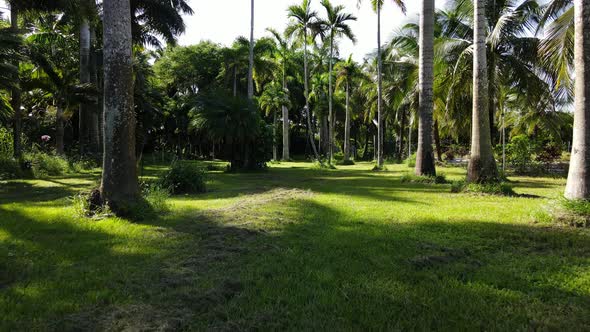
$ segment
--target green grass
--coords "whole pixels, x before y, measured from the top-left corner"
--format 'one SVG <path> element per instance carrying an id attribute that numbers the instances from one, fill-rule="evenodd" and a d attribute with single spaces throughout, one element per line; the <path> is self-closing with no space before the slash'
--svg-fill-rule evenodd
<path id="1" fill-rule="evenodd" d="M 487 196 L 450 193 L 450 186 L 400 182 L 407 165 L 387 165 L 387 171 L 372 172 L 373 163 L 362 163 L 333 170 L 314 169 L 310 163 L 281 162 L 267 171 L 241 174 L 209 171 L 206 194 L 175 196 L 168 200 L 171 210 L 156 219 L 133 223 L 115 217 L 97 221 L 76 217 L 69 197 L 93 185 L 98 175 L 96 171 L 74 177 L 0 182 L 0 330 L 147 330 L 152 329 L 229 330 L 587 330 L 590 325 L 590 230 L 534 223 L 532 215 L 562 192 L 564 179 L 512 177 L 510 181 L 519 197 Z M 146 178 L 157 178 L 167 167 L 151 165 L 142 172 Z M 458 180 L 465 176 L 461 168 L 444 168 L 447 180 Z"/>

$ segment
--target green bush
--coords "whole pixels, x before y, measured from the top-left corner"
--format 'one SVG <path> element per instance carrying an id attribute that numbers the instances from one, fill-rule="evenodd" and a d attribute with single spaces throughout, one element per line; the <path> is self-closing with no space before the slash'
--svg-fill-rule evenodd
<path id="1" fill-rule="evenodd" d="M 451 188 L 451 192 L 456 193 L 462 192 L 467 193 L 496 195 L 511 196 L 515 195 L 511 185 L 505 182 L 487 183 L 469 183 L 462 180 L 453 182 Z"/>
<path id="2" fill-rule="evenodd" d="M 415 153 L 413 154 L 407 158 L 404 162 L 408 167 L 412 168 L 416 166 L 416 155 Z"/>
<path id="3" fill-rule="evenodd" d="M 570 200 L 562 197 L 562 198 L 552 201 L 544 207 L 546 208 L 534 212 L 533 217 L 536 222 L 550 224 L 558 224 L 576 227 L 590 227 L 590 201 L 586 200 Z"/>
<path id="4" fill-rule="evenodd" d="M 24 154 L 24 158 L 26 162 L 30 163 L 31 170 L 35 178 L 41 178 L 49 176 L 57 176 L 65 174 L 70 170 L 70 166 L 67 160 L 63 157 L 51 154 L 40 152 L 33 152 Z"/>
<path id="5" fill-rule="evenodd" d="M 524 174 L 530 171 L 534 163 L 534 156 L 538 149 L 538 144 L 525 135 L 517 135 L 512 138 L 506 148 L 507 156 L 507 160 L 514 168 L 516 173 L 520 174 Z"/>
<path id="6" fill-rule="evenodd" d="M 166 188 L 173 194 L 196 193 L 206 192 L 206 175 L 203 169 L 193 163 L 176 161 L 172 163 L 170 168 L 161 180 L 159 184 L 162 188 Z"/>
<path id="7" fill-rule="evenodd" d="M 142 183 L 141 188 L 142 196 L 149 205 L 151 210 L 156 213 L 162 213 L 170 211 L 170 208 L 167 201 L 170 196 L 170 191 L 166 188 L 156 183 Z"/>
<path id="8" fill-rule="evenodd" d="M 8 157 L 0 156 L 0 180 L 12 179 L 17 178 L 22 176 L 22 171 L 19 162 L 12 157 Z"/>
<path id="9" fill-rule="evenodd" d="M 337 165 L 341 165 L 346 166 L 355 165 L 355 162 L 351 159 L 347 160 L 342 160 L 337 162 Z"/>
<path id="10" fill-rule="evenodd" d="M 402 175 L 400 179 L 402 183 L 412 183 L 435 184 L 444 184 L 449 183 L 444 174 L 439 174 L 435 176 L 418 176 L 410 173 L 406 173 Z"/>
<path id="11" fill-rule="evenodd" d="M 1 127 L 0 128 L 0 158 L 4 158 L 8 159 L 13 157 L 13 138 L 12 134 L 8 129 Z"/>

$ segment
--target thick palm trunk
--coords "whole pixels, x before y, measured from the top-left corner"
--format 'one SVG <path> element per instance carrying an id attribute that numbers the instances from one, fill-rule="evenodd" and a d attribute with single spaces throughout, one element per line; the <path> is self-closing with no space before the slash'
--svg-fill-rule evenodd
<path id="1" fill-rule="evenodd" d="M 309 106 L 309 93 L 308 70 L 307 47 L 307 33 L 304 33 L 304 79 L 305 109 L 307 121 L 308 131 L 308 135 L 311 146 L 316 160 L 320 160 L 318 152 L 316 148 L 314 138 L 313 131 L 311 123 L 311 112 Z"/>
<path id="2" fill-rule="evenodd" d="M 570 165 L 567 183 L 565 193 L 565 197 L 569 199 L 590 199 L 590 84 L 590 0 L 574 0 L 575 22 L 575 45 L 574 49 L 575 59 L 575 94 L 573 139 Z"/>
<path id="3" fill-rule="evenodd" d="M 11 90 L 11 106 L 14 112 L 13 119 L 13 152 L 15 159 L 20 160 L 22 156 L 21 136 L 22 134 L 22 119 L 21 100 L 20 79 L 18 71 L 19 66 L 19 62 L 15 61 L 13 64 L 17 70 L 15 77 L 15 86 Z M 15 34 L 18 33 L 18 10 L 13 4 L 11 7 L 11 29 Z"/>
<path id="4" fill-rule="evenodd" d="M 80 82 L 82 84 L 86 84 L 90 83 L 90 28 L 88 18 L 83 18 L 79 28 L 79 32 L 80 62 L 79 66 Z M 87 144 L 89 140 L 88 121 L 90 110 L 88 103 L 81 103 L 79 107 L 79 117 L 78 121 L 79 127 L 79 151 L 81 155 L 87 154 Z"/>
<path id="5" fill-rule="evenodd" d="M 283 127 L 282 138 L 283 144 L 282 159 L 286 161 L 290 159 L 289 142 L 289 118 L 288 109 L 286 106 L 282 106 L 282 123 Z M 287 87 L 285 75 L 285 68 L 283 63 L 283 89 L 286 89 Z"/>
<path id="6" fill-rule="evenodd" d="M 468 168 L 467 180 L 471 182 L 481 183 L 498 181 L 498 174 L 495 160 L 492 151 L 490 132 L 488 101 L 488 88 L 486 54 L 486 47 L 485 43 L 486 35 L 485 0 L 476 0 L 474 7 L 474 30 L 473 73 L 473 95 L 471 153 Z"/>
<path id="7" fill-rule="evenodd" d="M 351 117 L 350 119 L 349 98 L 349 84 L 347 80 L 346 85 L 346 91 L 345 114 L 345 122 L 344 145 L 344 160 L 349 162 L 350 158 L 350 125 Z"/>
<path id="8" fill-rule="evenodd" d="M 131 14 L 129 0 L 105 0 L 103 4 L 104 18 L 104 104 L 105 111 L 104 130 L 104 150 L 101 194 L 105 203 L 115 211 L 124 212 L 123 210 L 139 198 L 135 151 L 135 135 L 136 121 L 133 106 L 132 42 L 131 35 Z"/>
<path id="9" fill-rule="evenodd" d="M 378 92 L 377 108 L 378 112 L 378 117 L 377 121 L 378 125 L 377 132 L 377 148 L 376 146 L 377 156 L 376 154 L 377 165 L 379 168 L 383 166 L 383 145 L 382 104 L 382 72 L 381 37 L 381 6 L 378 2 L 377 9 L 377 22 L 378 26 L 377 33 L 378 46 L 377 50 L 378 66 L 377 70 Z"/>
<path id="10" fill-rule="evenodd" d="M 416 175 L 436 176 L 436 173 L 432 145 L 433 97 L 433 86 L 434 36 L 434 0 L 423 0 L 420 18 L 419 41 L 419 111 L 418 144 L 415 169 Z"/>
<path id="11" fill-rule="evenodd" d="M 496 81 L 496 62 L 495 55 L 492 53 L 489 60 L 488 69 L 488 97 L 489 95 L 488 104 L 488 112 L 490 128 L 490 138 L 492 146 L 494 146 L 496 141 L 495 136 L 496 131 L 495 124 L 496 98 L 495 79 Z"/>
<path id="12" fill-rule="evenodd" d="M 64 115 L 63 109 L 60 104 L 57 106 L 56 117 L 56 153 L 59 155 L 64 155 L 64 124 L 63 113 Z"/>
<path id="13" fill-rule="evenodd" d="M 329 70 L 329 92 L 328 90 L 329 98 L 329 120 L 328 147 L 328 163 L 331 164 L 333 155 L 334 133 L 334 127 L 333 104 L 332 78 L 333 63 L 332 65 L 333 57 L 333 41 L 334 37 L 333 34 L 330 38 L 330 47 Z"/>
<path id="14" fill-rule="evenodd" d="M 254 93 L 253 74 L 254 60 L 254 0 L 251 0 L 251 16 L 250 33 L 249 56 L 248 82 L 248 99 L 252 100 Z"/>

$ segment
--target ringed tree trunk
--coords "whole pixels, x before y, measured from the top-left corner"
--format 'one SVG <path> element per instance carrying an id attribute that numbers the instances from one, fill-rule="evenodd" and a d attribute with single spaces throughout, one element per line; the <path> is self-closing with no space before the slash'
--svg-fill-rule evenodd
<path id="1" fill-rule="evenodd" d="M 251 16 L 250 33 L 249 56 L 248 82 L 248 98 L 252 101 L 254 94 L 253 74 L 254 60 L 254 0 L 251 0 Z"/>
<path id="2" fill-rule="evenodd" d="M 282 159 L 286 161 L 290 160 L 289 141 L 289 119 L 288 108 L 283 105 L 282 108 L 282 121 L 283 129 L 282 138 L 283 144 Z M 282 76 L 283 89 L 287 89 L 285 74 L 285 66 L 283 62 L 283 78 Z"/>
<path id="3" fill-rule="evenodd" d="M 135 145 L 135 135 L 136 121 L 134 112 L 132 58 L 131 19 L 131 13 L 129 0 L 105 0 L 103 4 L 104 18 L 104 104 L 105 111 L 104 130 L 104 150 L 102 179 L 100 191 L 103 202 L 116 212 L 125 213 L 125 209 L 139 199 L 139 193 L 136 164 Z"/>
<path id="4" fill-rule="evenodd" d="M 415 174 L 419 176 L 435 176 L 436 173 L 432 145 L 433 98 L 433 69 L 434 49 L 434 0 L 422 0 L 422 9 L 420 17 L 419 42 L 419 111 L 418 144 L 415 168 Z"/>
<path id="5" fill-rule="evenodd" d="M 20 79 L 18 71 L 19 63 L 20 62 L 16 61 L 12 64 L 17 68 L 17 72 L 14 78 L 16 86 L 11 89 L 11 106 L 14 112 L 13 119 L 13 152 L 15 159 L 20 160 L 22 156 L 21 136 L 22 134 L 22 119 L 21 100 Z M 13 3 L 11 6 L 11 29 L 15 34 L 18 33 L 18 15 L 19 17 L 18 9 Z"/>
<path id="6" fill-rule="evenodd" d="M 101 153 L 100 148 L 99 109 L 98 101 L 94 101 L 89 104 L 89 111 L 87 115 L 88 123 L 89 151 L 94 155 L 98 155 Z M 97 58 L 97 55 L 94 46 L 96 42 L 96 33 L 95 26 L 90 25 L 90 45 L 89 72 L 90 82 L 94 87 L 98 88 Z"/>
<path id="7" fill-rule="evenodd" d="M 574 49 L 575 61 L 575 88 L 574 121 L 571 160 L 565 192 L 566 199 L 590 199 L 590 84 L 590 0 L 576 0 L 574 3 L 575 45 Z"/>
<path id="8" fill-rule="evenodd" d="M 309 106 L 309 93 L 308 70 L 307 47 L 307 27 L 305 27 L 304 38 L 304 78 L 305 110 L 307 119 L 308 133 L 309 140 L 316 160 L 320 161 L 320 158 L 315 144 L 312 126 L 311 121 L 311 112 Z"/>
<path id="9" fill-rule="evenodd" d="M 474 7 L 474 30 L 473 73 L 473 93 L 471 154 L 468 166 L 467 181 L 477 183 L 498 182 L 498 172 L 492 150 L 490 132 L 488 100 L 488 88 L 486 54 L 486 45 L 485 45 L 486 33 L 485 0 L 476 0 Z"/>
<path id="10" fill-rule="evenodd" d="M 344 145 L 344 160 L 349 162 L 350 158 L 350 124 L 351 118 L 349 106 L 349 84 L 347 80 L 346 82 L 346 91 L 345 114 L 345 122 Z"/>
<path id="11" fill-rule="evenodd" d="M 277 112 L 275 111 L 273 111 L 273 161 L 277 161 L 278 159 L 278 155 L 277 136 L 278 123 L 277 120 Z"/>
<path id="12" fill-rule="evenodd" d="M 87 18 L 83 18 L 80 24 L 79 39 L 80 55 L 79 53 L 80 60 L 79 77 L 81 85 L 90 83 L 90 26 Z M 88 124 L 89 114 L 91 111 L 88 103 L 81 103 L 79 107 L 79 151 L 81 155 L 86 154 L 86 145 L 89 140 L 89 135 Z"/>
<path id="13" fill-rule="evenodd" d="M 442 151 L 440 139 L 439 128 L 438 122 L 436 119 L 434 122 L 434 129 L 433 127 L 434 133 L 434 141 L 436 149 L 437 159 L 440 162 L 442 162 Z"/>
<path id="14" fill-rule="evenodd" d="M 58 155 L 64 155 L 64 114 L 63 108 L 62 106 L 58 104 L 57 106 L 56 117 L 56 151 Z"/>
<path id="15" fill-rule="evenodd" d="M 332 86 L 333 54 L 333 41 L 334 37 L 333 32 L 330 38 L 330 47 L 329 70 L 329 92 L 328 90 L 329 98 L 329 130 L 328 137 L 329 135 L 328 142 L 328 163 L 331 164 L 333 155 L 334 133 L 334 127 L 333 104 L 333 95 Z"/>
<path id="16" fill-rule="evenodd" d="M 377 23 L 378 27 L 377 32 L 377 36 L 378 46 L 377 50 L 378 66 L 377 71 L 378 79 L 377 77 L 378 82 L 377 86 L 378 92 L 378 98 L 377 103 L 378 115 L 377 124 L 378 122 L 377 135 L 377 145 L 376 149 L 377 153 L 376 157 L 377 161 L 377 167 L 381 168 L 383 165 L 383 146 L 382 103 L 382 72 L 381 37 L 381 5 L 378 1 L 377 6 Z"/>

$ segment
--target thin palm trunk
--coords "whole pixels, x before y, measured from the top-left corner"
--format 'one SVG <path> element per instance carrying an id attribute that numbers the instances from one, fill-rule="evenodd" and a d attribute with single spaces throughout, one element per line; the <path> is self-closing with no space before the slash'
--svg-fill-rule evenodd
<path id="1" fill-rule="evenodd" d="M 22 156 L 21 136 L 22 134 L 22 119 L 21 100 L 20 79 L 18 71 L 19 66 L 19 62 L 17 61 L 13 62 L 14 68 L 17 68 L 17 72 L 15 76 L 15 86 L 11 90 L 11 106 L 14 112 L 13 119 L 13 152 L 15 159 L 20 160 Z M 15 34 L 18 33 L 18 10 L 14 4 L 11 7 L 11 29 Z"/>
<path id="2" fill-rule="evenodd" d="M 85 84 L 90 83 L 90 26 L 87 18 L 83 18 L 80 24 L 79 31 L 80 63 L 79 65 L 80 83 Z M 90 111 L 88 103 L 85 102 L 80 104 L 79 109 L 78 123 L 79 125 L 79 151 L 81 155 L 86 154 L 86 145 L 89 141 L 88 120 Z"/>
<path id="3" fill-rule="evenodd" d="M 89 104 L 88 123 L 89 149 L 92 154 L 96 155 L 100 154 L 100 140 L 99 117 L 98 101 L 94 101 Z M 97 55 L 93 45 L 96 43 L 96 35 L 95 26 L 90 26 L 90 55 L 89 64 L 90 82 L 96 87 L 98 87 L 97 59 Z"/>
<path id="4" fill-rule="evenodd" d="M 249 56 L 248 82 L 248 98 L 252 101 L 254 94 L 253 74 L 254 60 L 254 0 L 251 0 L 251 16 L 250 33 Z"/>
<path id="5" fill-rule="evenodd" d="M 398 153 L 397 158 L 400 162 L 403 158 L 403 152 L 404 148 L 403 141 L 404 143 L 403 136 L 405 133 L 406 118 L 404 110 L 401 110 L 400 117 L 400 127 L 398 136 L 397 149 Z"/>
<path id="6" fill-rule="evenodd" d="M 135 149 L 135 134 L 136 122 L 133 105 L 132 39 L 131 34 L 131 13 L 129 0 L 105 0 L 103 4 L 104 20 L 104 106 L 105 110 L 104 131 L 104 149 L 101 194 L 104 202 L 116 212 L 125 212 L 124 209 L 137 200 L 139 196 Z"/>
<path id="7" fill-rule="evenodd" d="M 590 84 L 590 0 L 578 0 L 574 1 L 575 29 L 575 45 L 574 49 L 575 77 L 575 88 L 574 121 L 571 159 L 567 183 L 565 193 L 565 197 L 569 199 L 590 199 Z"/>
<path id="8" fill-rule="evenodd" d="M 311 123 L 311 112 L 309 106 L 309 93 L 308 70 L 307 47 L 307 30 L 304 33 L 304 83 L 305 105 L 305 109 L 307 121 L 308 131 L 308 135 L 311 146 L 316 160 L 320 161 L 319 155 L 317 149 L 315 145 L 313 131 Z"/>
<path id="9" fill-rule="evenodd" d="M 333 32 L 330 38 L 330 47 L 329 70 L 329 92 L 328 90 L 329 98 L 329 122 L 328 155 L 328 163 L 331 164 L 333 155 L 334 133 L 334 127 L 333 104 L 333 100 L 332 81 L 333 59 L 333 41 L 334 37 Z"/>
<path id="10" fill-rule="evenodd" d="M 344 160 L 349 162 L 350 158 L 350 125 L 351 117 L 350 119 L 349 98 L 349 84 L 347 80 L 346 85 L 346 91 L 345 114 L 345 122 L 344 145 Z"/>
<path id="11" fill-rule="evenodd" d="M 381 34 L 381 6 L 378 2 L 377 7 L 377 26 L 378 24 L 377 35 L 378 46 L 377 50 L 378 66 L 377 71 L 378 89 L 377 112 L 378 110 L 377 129 L 378 132 L 377 137 L 377 153 L 376 157 L 377 161 L 377 167 L 381 168 L 383 165 L 383 128 L 382 121 L 383 123 L 382 106 L 382 69 Z"/>
<path id="12" fill-rule="evenodd" d="M 476 0 L 474 7 L 474 40 L 473 63 L 473 98 L 472 121 L 471 154 L 469 162 L 467 180 L 471 182 L 481 183 L 498 181 L 498 174 L 495 160 L 492 151 L 490 131 L 488 100 L 488 88 L 486 54 L 486 45 L 485 45 L 486 33 L 485 0 Z"/>
<path id="13" fill-rule="evenodd" d="M 64 155 L 64 122 L 63 107 L 60 105 L 57 106 L 56 117 L 56 151 L 58 155 Z"/>
<path id="14" fill-rule="evenodd" d="M 283 144 L 282 159 L 286 161 L 290 159 L 289 146 L 289 118 L 288 109 L 286 106 L 282 106 L 282 119 L 283 131 L 282 136 Z M 283 70 L 282 83 L 283 89 L 287 89 L 286 79 L 285 75 L 285 64 L 283 59 Z"/>
<path id="15" fill-rule="evenodd" d="M 433 98 L 433 90 L 434 32 L 434 0 L 423 0 L 420 18 L 419 41 L 419 110 L 418 143 L 415 170 L 416 175 L 436 176 L 436 173 L 432 145 Z"/>
<path id="16" fill-rule="evenodd" d="M 233 68 L 234 75 L 233 76 L 233 96 L 236 97 L 237 97 L 237 68 L 235 65 Z"/>
<path id="17" fill-rule="evenodd" d="M 273 160 L 276 161 L 278 160 L 278 155 L 277 136 L 277 128 L 278 123 L 277 120 L 277 112 L 273 110 Z"/>

